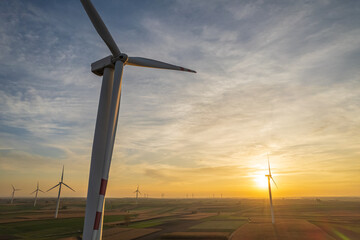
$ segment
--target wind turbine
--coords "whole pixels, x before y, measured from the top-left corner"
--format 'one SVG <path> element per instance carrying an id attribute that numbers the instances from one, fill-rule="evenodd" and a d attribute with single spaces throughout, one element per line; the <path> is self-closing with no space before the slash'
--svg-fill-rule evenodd
<path id="1" fill-rule="evenodd" d="M 272 219 L 272 224 L 275 224 L 274 213 L 273 209 L 272 196 L 271 187 L 271 183 L 270 178 L 274 183 L 277 188 L 278 188 L 276 183 L 272 176 L 270 166 L 269 160 L 269 156 L 267 154 L 268 162 L 269 174 L 267 175 L 265 175 L 268 179 L 269 198 L 270 200 L 270 207 Z"/>
<path id="2" fill-rule="evenodd" d="M 18 191 L 22 189 L 17 189 L 12 185 L 11 185 L 13 189 L 12 193 L 11 204 L 13 204 L 13 202 L 15 191 Z"/>
<path id="3" fill-rule="evenodd" d="M 58 184 L 46 191 L 47 192 L 57 187 L 58 185 L 59 187 L 57 202 L 56 210 L 55 215 L 54 217 L 57 218 L 58 214 L 59 207 L 60 201 L 60 196 L 62 184 L 63 185 L 67 187 L 71 190 L 75 192 L 75 190 L 74 190 L 66 184 L 63 182 L 64 170 L 64 166 L 63 166 L 61 178 L 61 180 Z"/>
<path id="4" fill-rule="evenodd" d="M 124 66 L 128 65 L 144 67 L 184 71 L 196 73 L 195 71 L 155 60 L 139 57 L 129 57 L 120 51 L 103 21 L 90 0 L 80 0 L 95 29 L 109 49 L 112 55 L 106 57 L 91 64 L 91 71 L 95 74 L 103 77 L 97 116 L 93 145 L 89 177 L 88 190 L 83 235 L 83 240 L 94 239 L 101 239 L 105 196 L 108 179 L 118 119 L 121 94 L 122 76 Z"/>
<path id="5" fill-rule="evenodd" d="M 29 194 L 31 194 L 35 193 L 34 208 L 36 205 L 38 193 L 39 191 L 43 193 L 45 193 L 40 189 L 39 188 L 39 182 L 37 182 L 37 186 L 36 190 Z"/>
<path id="6" fill-rule="evenodd" d="M 138 194 L 142 194 L 141 193 L 139 190 L 139 185 L 138 185 L 136 190 L 133 192 L 136 193 L 136 204 L 138 200 Z"/>

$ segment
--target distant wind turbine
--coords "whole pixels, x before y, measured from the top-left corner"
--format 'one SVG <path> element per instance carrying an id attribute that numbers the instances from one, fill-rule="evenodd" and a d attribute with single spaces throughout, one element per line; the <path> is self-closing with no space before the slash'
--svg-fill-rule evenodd
<path id="1" fill-rule="evenodd" d="M 124 66 L 129 65 L 143 67 L 191 72 L 195 73 L 195 71 L 181 67 L 158 61 L 141 57 L 130 57 L 120 51 L 103 21 L 90 0 L 80 0 L 95 29 L 109 49 L 112 55 L 106 57 L 93 63 L 91 67 L 92 72 L 97 75 L 103 77 L 94 137 L 89 177 L 88 190 L 83 235 L 83 240 L 96 239 L 101 239 L 106 188 L 109 176 L 110 165 L 111 161 L 117 126 L 120 102 L 123 70 Z M 123 34 L 121 39 L 126 41 L 126 35 Z"/>
<path id="2" fill-rule="evenodd" d="M 13 189 L 12 193 L 11 204 L 13 204 L 14 196 L 15 192 L 20 190 L 22 189 L 17 189 L 12 185 L 11 185 Z"/>
<path id="3" fill-rule="evenodd" d="M 142 193 L 139 191 L 139 185 L 138 185 L 136 190 L 133 192 L 136 193 L 136 203 L 138 203 L 138 195 Z"/>
<path id="4" fill-rule="evenodd" d="M 268 158 L 268 162 L 269 174 L 267 175 L 265 175 L 268 179 L 269 198 L 270 200 L 270 207 L 272 219 L 272 224 L 275 224 L 274 213 L 273 209 L 272 196 L 271 187 L 271 183 L 270 178 L 274 183 L 277 188 L 278 188 L 276 183 L 272 176 L 270 167 L 269 156 L 267 156 Z"/>
<path id="5" fill-rule="evenodd" d="M 59 207 L 60 201 L 60 197 L 61 189 L 62 185 L 66 186 L 66 187 L 75 192 L 76 191 L 69 186 L 63 182 L 64 170 L 64 166 L 63 166 L 61 178 L 61 180 L 58 184 L 46 191 L 47 192 L 59 186 L 58 196 L 56 210 L 55 214 L 55 218 L 57 218 L 58 214 Z"/>
<path id="6" fill-rule="evenodd" d="M 31 193 L 29 194 L 31 194 L 35 193 L 34 206 L 35 208 L 36 205 L 38 193 L 39 191 L 43 193 L 44 193 L 39 187 L 39 182 L 37 182 L 37 186 L 36 190 Z"/>

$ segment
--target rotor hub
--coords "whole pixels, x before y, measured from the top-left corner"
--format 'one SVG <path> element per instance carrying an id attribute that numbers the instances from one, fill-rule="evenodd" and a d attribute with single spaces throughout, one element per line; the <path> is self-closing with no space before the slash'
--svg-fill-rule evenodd
<path id="1" fill-rule="evenodd" d="M 116 61 L 123 61 L 121 62 L 126 63 L 128 59 L 128 58 L 127 54 L 121 53 L 118 57 L 114 57 L 112 60 L 113 63 L 115 64 Z"/>

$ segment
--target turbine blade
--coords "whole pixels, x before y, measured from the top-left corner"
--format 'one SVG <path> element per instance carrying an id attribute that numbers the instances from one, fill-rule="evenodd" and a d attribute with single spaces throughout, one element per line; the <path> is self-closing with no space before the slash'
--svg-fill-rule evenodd
<path id="1" fill-rule="evenodd" d="M 61 184 L 59 182 L 58 184 L 46 191 L 47 192 L 55 188 Z"/>
<path id="2" fill-rule="evenodd" d="M 144 67 L 152 68 L 165 69 L 172 70 L 185 71 L 189 72 L 196 73 L 196 71 L 178 66 L 162 62 L 156 60 L 139 57 L 128 57 L 128 59 L 126 63 L 128 65 Z"/>
<path id="3" fill-rule="evenodd" d="M 63 183 L 64 185 L 70 189 L 75 192 L 76 191 L 67 185 L 68 184 Z"/>
<path id="4" fill-rule="evenodd" d="M 93 5 L 90 0 L 80 0 L 86 12 L 97 32 L 103 40 L 110 50 L 114 57 L 118 57 L 121 53 L 118 47 L 112 37 L 106 26 L 97 11 Z"/>
<path id="5" fill-rule="evenodd" d="M 64 168 L 64 164 L 63 166 L 61 180 L 61 182 L 63 182 Z"/>
<path id="6" fill-rule="evenodd" d="M 268 161 L 269 175 L 271 176 L 270 164 L 269 159 L 269 155 L 267 154 Z"/>
<path id="7" fill-rule="evenodd" d="M 40 192 L 45 193 L 45 192 L 39 189 Z"/>
<path id="8" fill-rule="evenodd" d="M 278 187 L 275 181 L 272 176 L 270 176 L 277 189 L 278 189 Z"/>
<path id="9" fill-rule="evenodd" d="M 36 192 L 37 190 L 34 191 L 29 194 L 32 194 Z"/>
<path id="10" fill-rule="evenodd" d="M 15 187 L 11 184 L 12 187 L 15 192 Z"/>

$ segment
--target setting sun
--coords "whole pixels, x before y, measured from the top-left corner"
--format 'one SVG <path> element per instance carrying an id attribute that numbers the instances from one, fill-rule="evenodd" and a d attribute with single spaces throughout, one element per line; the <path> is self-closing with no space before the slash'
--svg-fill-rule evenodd
<path id="1" fill-rule="evenodd" d="M 258 174 L 254 176 L 254 181 L 255 181 L 258 188 L 267 188 L 267 178 L 265 176 L 265 172 L 264 174 L 260 173 L 258 173 Z"/>

